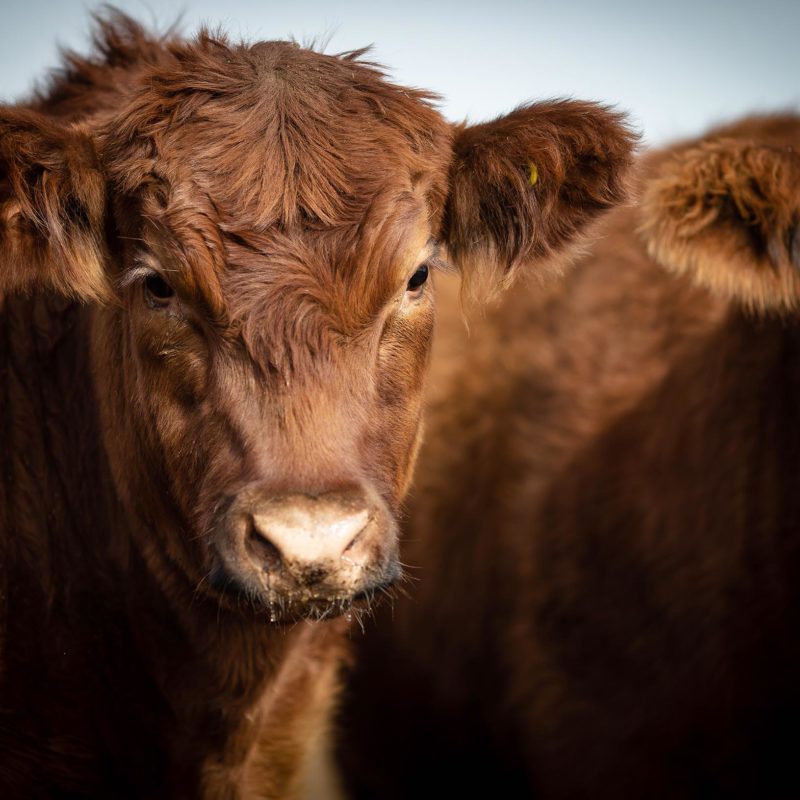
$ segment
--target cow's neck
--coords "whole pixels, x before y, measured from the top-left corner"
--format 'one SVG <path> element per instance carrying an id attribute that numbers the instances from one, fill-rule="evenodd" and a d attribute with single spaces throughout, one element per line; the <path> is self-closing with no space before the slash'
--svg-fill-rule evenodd
<path id="1" fill-rule="evenodd" d="M 125 620 L 131 635 L 130 647 L 147 675 L 149 702 L 161 709 L 159 723 L 164 734 L 159 746 L 166 755 L 170 797 L 293 797 L 306 777 L 309 762 L 324 739 L 337 688 L 346 620 L 335 620 L 323 623 L 301 622 L 294 626 L 276 627 L 263 616 L 227 609 L 208 599 L 196 597 L 177 577 L 170 593 L 136 551 L 130 552 L 127 568 Z"/>
<path id="2" fill-rule="evenodd" d="M 303 777 L 317 739 L 324 737 L 338 682 L 338 672 L 345 641 L 343 620 L 321 623 L 302 622 L 292 627 L 278 628 L 263 618 L 245 616 L 187 595 L 180 599 L 186 613 L 175 607 L 176 594 L 168 599 L 158 594 L 146 600 L 148 608 L 142 608 L 142 597 L 129 596 L 131 624 L 137 638 L 137 648 L 144 653 L 161 696 L 167 698 L 171 713 L 180 723 L 169 743 L 173 762 L 201 770 L 199 779 L 206 796 L 227 796 L 234 789 L 246 796 L 284 796 Z M 210 750 L 198 761 L 198 741 Z M 179 771 L 174 777 L 178 784 L 189 782 Z"/>

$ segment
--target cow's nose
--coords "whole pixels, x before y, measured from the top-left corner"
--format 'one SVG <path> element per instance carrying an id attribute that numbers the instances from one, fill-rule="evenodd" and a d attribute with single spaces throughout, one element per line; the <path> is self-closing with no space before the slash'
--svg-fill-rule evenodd
<path id="1" fill-rule="evenodd" d="M 349 548 L 353 547 L 370 521 L 369 507 L 361 492 L 329 492 L 319 496 L 292 494 L 272 498 L 251 512 L 253 546 L 260 550 L 268 568 L 275 568 L 281 565 L 289 568 L 322 566 L 339 562 Z"/>
<path id="2" fill-rule="evenodd" d="M 222 593 L 248 598 L 254 608 L 259 600 L 269 606 L 271 619 L 294 619 L 299 617 L 342 613 L 349 603 L 362 596 L 369 598 L 373 592 L 392 583 L 400 574 L 397 558 L 397 527 L 388 506 L 379 494 L 369 486 L 347 486 L 316 494 L 293 492 L 278 494 L 261 484 L 254 484 L 239 491 L 221 517 L 209 545 L 213 584 Z"/>

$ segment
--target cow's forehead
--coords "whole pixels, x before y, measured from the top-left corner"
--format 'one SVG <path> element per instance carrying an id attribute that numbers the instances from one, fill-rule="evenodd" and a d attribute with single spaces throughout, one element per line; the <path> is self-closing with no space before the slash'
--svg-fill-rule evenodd
<path id="1" fill-rule="evenodd" d="M 127 269 L 132 273 L 153 270 L 161 272 L 167 281 L 198 299 L 220 319 L 237 325 L 249 320 L 258 326 L 273 315 L 269 309 L 295 309 L 286 316 L 308 316 L 309 309 L 315 309 L 312 316 L 326 315 L 325 326 L 346 334 L 356 332 L 371 321 L 402 291 L 413 270 L 436 253 L 430 210 L 422 191 L 387 191 L 376 196 L 359 224 L 334 226 L 276 225 L 258 231 L 246 225 L 219 222 L 212 204 L 190 203 L 179 195 L 173 202 L 146 208 Z M 123 282 L 134 279 L 131 273 Z"/>
<path id="2" fill-rule="evenodd" d="M 286 42 L 263 42 L 247 48 L 201 36 L 192 43 L 173 46 L 164 62 L 150 66 L 132 89 L 129 101 L 106 126 L 103 149 L 107 168 L 124 192 L 137 192 L 158 181 L 170 189 L 191 184 L 193 191 L 206 195 L 226 222 L 254 229 L 301 224 L 324 227 L 358 224 L 377 197 L 423 184 L 431 207 L 441 202 L 450 154 L 450 128 L 433 107 L 427 94 L 388 83 L 379 69 L 361 60 L 357 54 L 334 56 L 314 52 Z"/>

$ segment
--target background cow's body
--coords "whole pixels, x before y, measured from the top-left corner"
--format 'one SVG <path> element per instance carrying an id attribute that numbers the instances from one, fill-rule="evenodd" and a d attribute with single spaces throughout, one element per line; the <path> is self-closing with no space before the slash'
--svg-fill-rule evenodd
<path id="1" fill-rule="evenodd" d="M 0 107 L 0 729 L 0 793 L 5 797 L 290 797 L 302 792 L 305 763 L 325 731 L 348 621 L 332 618 L 398 579 L 395 517 L 408 485 L 417 452 L 422 389 L 433 322 L 433 293 L 426 281 L 441 248 L 477 288 L 562 248 L 590 221 L 622 197 L 633 137 L 616 114 L 590 104 L 562 102 L 523 107 L 491 124 L 450 127 L 422 92 L 393 86 L 360 53 L 326 56 L 284 41 L 244 45 L 202 32 L 193 40 L 151 38 L 130 20 L 116 16 L 101 25 L 92 57 L 73 57 L 45 93 L 23 107 Z M 539 165 L 540 181 L 530 184 L 531 162 Z"/>
<path id="2" fill-rule="evenodd" d="M 643 207 L 615 210 L 590 255 L 544 296 L 534 285 L 510 291 L 485 319 L 471 320 L 468 335 L 458 329 L 458 297 L 452 293 L 434 355 L 427 437 L 412 500 L 403 554 L 418 579 L 409 598 L 399 600 L 362 639 L 342 727 L 348 739 L 343 751 L 357 797 L 408 797 L 421 785 L 453 795 L 501 790 L 504 795 L 547 797 L 791 797 L 797 795 L 795 718 L 800 708 L 798 623 L 800 574 L 800 330 L 796 322 L 798 179 L 799 118 L 749 120 L 711 136 L 720 145 L 684 145 L 650 156 L 642 169 L 643 188 L 654 187 Z M 683 225 L 681 236 L 665 241 L 670 213 Z M 671 274 L 646 255 L 647 239 L 661 260 L 682 275 Z M 697 161 L 696 188 L 679 184 Z M 393 720 L 383 736 L 375 736 L 376 718 Z"/>

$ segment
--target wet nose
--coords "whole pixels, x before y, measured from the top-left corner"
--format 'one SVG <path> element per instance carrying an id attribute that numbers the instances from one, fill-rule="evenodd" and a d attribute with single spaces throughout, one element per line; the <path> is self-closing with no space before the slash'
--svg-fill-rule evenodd
<path id="1" fill-rule="evenodd" d="M 370 521 L 370 510 L 365 498 L 359 492 L 331 492 L 318 496 L 291 494 L 272 498 L 251 512 L 252 530 L 259 546 L 266 551 L 267 560 L 288 565 L 312 565 L 338 561 L 355 544 Z"/>

